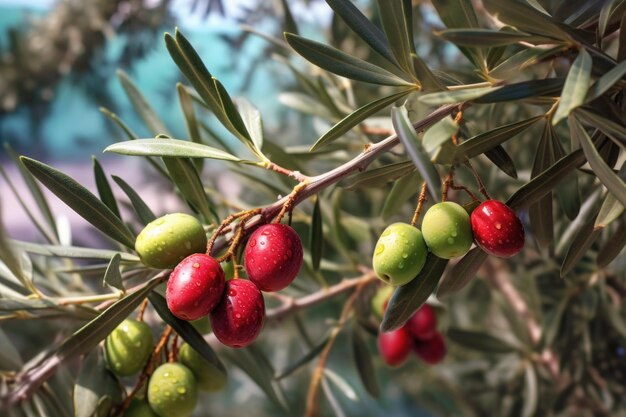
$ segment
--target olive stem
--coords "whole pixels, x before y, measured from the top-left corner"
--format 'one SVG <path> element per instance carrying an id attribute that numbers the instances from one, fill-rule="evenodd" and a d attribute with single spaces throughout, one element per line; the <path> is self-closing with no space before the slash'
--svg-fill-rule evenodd
<path id="1" fill-rule="evenodd" d="M 143 321 L 143 317 L 148 304 L 148 299 L 144 299 L 140 307 L 139 312 L 137 318 L 138 321 Z"/>
<path id="2" fill-rule="evenodd" d="M 417 205 L 412 218 L 411 223 L 412 226 L 416 226 L 417 223 L 419 219 L 424 202 L 427 200 L 426 192 L 427 190 L 427 184 L 428 183 L 424 182 L 422 184 L 420 193 L 418 199 Z"/>
<path id="3" fill-rule="evenodd" d="M 488 200 L 492 200 L 488 193 L 478 173 L 473 166 L 469 160 L 465 160 L 465 164 L 471 171 L 476 180 L 477 183 L 479 187 L 479 190 L 484 197 Z"/>

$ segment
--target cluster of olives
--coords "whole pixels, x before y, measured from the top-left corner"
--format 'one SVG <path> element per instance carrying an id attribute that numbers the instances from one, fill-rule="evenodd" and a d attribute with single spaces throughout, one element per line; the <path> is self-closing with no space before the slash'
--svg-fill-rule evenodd
<path id="1" fill-rule="evenodd" d="M 442 361 L 447 352 L 445 341 L 442 334 L 437 328 L 437 317 L 435 311 L 430 305 L 424 304 L 413 315 L 403 327 L 389 332 L 380 332 L 378 336 L 378 349 L 383 360 L 388 366 L 397 367 L 405 363 L 412 351 L 423 361 L 428 364 L 433 365 Z M 372 300 L 372 309 L 375 315 L 381 318 L 387 305 L 391 291 L 391 287 L 383 287 Z"/>
<path id="2" fill-rule="evenodd" d="M 201 224 L 191 215 L 177 213 L 164 216 L 148 224 L 137 237 L 135 248 L 144 263 L 155 268 L 174 268 L 167 282 L 166 299 L 168 307 L 175 316 L 183 320 L 192 321 L 209 316 L 213 331 L 218 340 L 229 347 L 238 348 L 249 345 L 258 337 L 265 319 L 265 303 L 261 291 L 278 291 L 288 286 L 298 274 L 303 260 L 303 251 L 301 241 L 297 233 L 288 225 L 272 223 L 261 226 L 249 238 L 244 253 L 244 265 L 248 280 L 227 278 L 222 264 L 206 253 L 207 239 Z"/>
<path id="3" fill-rule="evenodd" d="M 189 345 L 185 343 L 181 347 L 179 353 L 179 362 L 162 364 L 151 374 L 145 399 L 134 398 L 124 416 L 128 417 L 187 417 L 191 415 L 197 402 L 198 390 L 209 391 L 216 391 L 222 389 L 226 383 L 225 375 L 207 361 Z M 150 357 L 153 349 L 153 342 L 152 333 L 149 326 L 141 321 L 126 319 L 107 337 L 105 344 L 107 365 L 112 372 L 121 377 L 133 376 L 143 369 Z"/>
<path id="4" fill-rule="evenodd" d="M 494 200 L 487 200 L 474 209 L 470 214 L 459 204 L 447 201 L 435 204 L 424 215 L 421 232 L 417 227 L 404 223 L 395 223 L 388 226 L 381 235 L 376 245 L 373 257 L 373 267 L 378 277 L 392 286 L 404 285 L 414 279 L 423 268 L 428 251 L 441 258 L 450 259 L 465 255 L 469 250 L 473 241 L 484 251 L 492 255 L 506 258 L 517 254 L 524 247 L 524 230 L 521 222 L 513 210 L 501 202 Z"/>

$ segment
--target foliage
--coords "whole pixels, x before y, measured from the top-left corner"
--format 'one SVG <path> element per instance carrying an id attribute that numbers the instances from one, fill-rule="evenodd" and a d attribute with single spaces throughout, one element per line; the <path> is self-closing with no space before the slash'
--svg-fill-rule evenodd
<path id="1" fill-rule="evenodd" d="M 246 235 L 286 210 L 305 243 L 305 265 L 294 285 L 278 297 L 268 297 L 267 324 L 260 342 L 242 350 L 217 349 L 212 336 L 203 337 L 189 324 L 170 315 L 162 299 L 162 283 L 169 272 L 146 268 L 133 251 L 135 231 L 155 216 L 124 178 L 114 178 L 126 196 L 119 197 L 99 163 L 94 164 L 98 196 L 55 168 L 25 157 L 14 159 L 37 204 L 23 206 L 41 233 L 42 243 L 21 242 L 0 234 L 0 310 L 5 323 L 27 320 L 47 323 L 58 317 L 82 322 L 71 329 L 51 324 L 64 341 L 52 343 L 24 365 L 10 337 L 0 331 L 3 405 L 22 415 L 68 415 L 68 385 L 75 379 L 64 371 L 73 360 L 92 351 L 84 363 L 104 367 L 97 345 L 147 297 L 158 315 L 219 370 L 226 370 L 222 360 L 239 368 L 268 396 L 274 415 L 344 414 L 337 391 L 351 399 L 358 395 L 346 374 L 333 371 L 332 355 L 341 334 L 350 329 L 352 357 L 368 394 L 385 396 L 384 384 L 399 383 L 425 406 L 442 415 L 580 415 L 610 415 L 626 409 L 623 398 L 625 325 L 623 304 L 626 264 L 620 254 L 626 244 L 626 132 L 625 126 L 626 58 L 626 1 L 483 0 L 481 9 L 469 0 L 432 0 L 432 4 L 403 1 L 372 3 L 371 19 L 348 0 L 325 0 L 335 13 L 327 42 L 317 42 L 301 36 L 291 13 L 285 8 L 285 40 L 263 35 L 283 52 L 275 58 L 296 78 L 300 91 L 281 94 L 282 103 L 313 116 L 319 137 L 306 139 L 309 149 L 264 135 L 261 112 L 244 99 L 231 97 L 180 31 L 164 35 L 168 51 L 190 85 L 177 86 L 190 138 L 171 139 L 157 116 L 127 75 L 119 75 L 126 92 L 155 138 L 135 138 L 118 117 L 107 113 L 129 139 L 107 147 L 108 152 L 141 157 L 174 186 L 180 198 L 205 224 L 210 236 L 233 210 L 251 214 L 240 230 Z M 421 187 L 428 206 L 444 197 L 466 204 L 479 194 L 504 201 L 524 219 L 527 235 L 526 248 L 516 257 L 503 262 L 475 248 L 462 258 L 448 262 L 430 254 L 418 278 L 395 290 L 381 324 L 383 330 L 398 328 L 427 300 L 443 309 L 451 353 L 445 364 L 426 372 L 393 372 L 393 380 L 377 381 L 373 371 L 382 371 L 370 348 L 378 326 L 367 308 L 375 283 L 370 261 L 375 238 L 391 219 L 408 220 Z M 109 238 L 109 250 L 67 246 L 38 184 L 44 185 Z M 77 389 L 96 393 L 73 398 L 86 417 L 113 400 L 120 384 L 79 385 L 86 378 L 79 375 Z M 203 158 L 235 174 L 247 190 L 235 201 L 225 201 L 213 179 L 203 174 Z M 283 328 L 271 326 L 277 321 L 294 324 L 300 333 L 284 349 L 290 361 L 279 369 L 269 357 Z M 313 365 L 307 394 L 284 380 L 307 381 L 300 369 Z M 434 10 L 444 24 L 431 36 L 426 17 Z M 231 232 L 212 246 L 214 254 L 221 253 L 237 234 Z M 431 40 L 434 50 L 445 48 L 437 66 L 421 40 Z M 338 298 L 329 314 L 319 315 L 312 306 Z M 225 127 L 220 134 L 206 129 L 204 121 L 214 117 Z M 104 279 L 106 290 L 90 281 Z M 241 144 L 231 147 L 225 135 Z M 122 203 L 135 211 L 118 210 Z M 318 390 L 328 401 L 318 401 Z"/>

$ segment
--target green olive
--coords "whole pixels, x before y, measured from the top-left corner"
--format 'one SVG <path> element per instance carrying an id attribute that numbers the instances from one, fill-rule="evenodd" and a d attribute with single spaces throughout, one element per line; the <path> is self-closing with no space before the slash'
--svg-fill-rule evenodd
<path id="1" fill-rule="evenodd" d="M 423 219 L 422 226 L 422 230 L 424 238 L 428 247 L 436 256 L 446 259 L 462 256 L 467 253 L 472 244 L 473 238 L 469 215 L 465 208 L 454 202 L 443 202 L 434 205 L 427 211 Z"/>
<path id="2" fill-rule="evenodd" d="M 377 318 L 382 319 L 386 310 L 386 306 L 394 290 L 392 286 L 387 285 L 383 285 L 379 287 L 376 293 L 371 300 L 371 307 L 372 311 Z"/>
<path id="3" fill-rule="evenodd" d="M 193 216 L 182 213 L 172 213 L 156 219 L 145 226 L 138 236 L 135 243 L 135 249 L 144 263 L 150 267 L 163 269 L 172 268 L 185 257 L 195 253 L 205 253 L 207 244 L 206 234 L 200 222 Z"/>
<path id="4" fill-rule="evenodd" d="M 185 366 L 179 363 L 165 363 L 157 368 L 152 375 L 149 382 L 147 392 L 149 405 L 155 413 L 160 417 L 188 417 L 192 414 L 197 402 L 197 383 L 191 371 Z"/>
<path id="5" fill-rule="evenodd" d="M 115 329 L 107 337 L 105 342 L 107 363 L 110 370 L 117 375 L 122 377 L 134 375 L 142 369 L 152 352 L 153 347 L 152 332 L 148 325 L 143 322 L 130 319 L 126 319 Z"/>
<path id="6" fill-rule="evenodd" d="M 403 285 L 414 279 L 422 269 L 424 265 L 428 251 L 420 230 L 410 224 L 402 223 L 394 223 L 387 227 L 381 235 L 375 247 L 373 258 L 373 267 L 378 277 L 388 284 L 395 286 Z"/>
<path id="7" fill-rule="evenodd" d="M 205 359 L 195 350 L 189 345 L 186 343 L 181 346 L 179 354 L 180 361 L 192 371 L 196 379 L 199 389 L 210 392 L 221 390 L 226 384 L 227 380 L 225 374 L 217 369 Z"/>

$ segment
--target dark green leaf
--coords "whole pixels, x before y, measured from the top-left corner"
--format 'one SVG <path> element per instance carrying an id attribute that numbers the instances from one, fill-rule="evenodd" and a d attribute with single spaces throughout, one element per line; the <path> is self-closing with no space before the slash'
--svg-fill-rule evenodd
<path id="1" fill-rule="evenodd" d="M 415 170 L 414 164 L 410 161 L 403 161 L 401 162 L 394 163 L 365 171 L 350 177 L 345 186 L 345 190 L 353 190 L 362 187 L 378 187 L 409 174 Z"/>
<path id="2" fill-rule="evenodd" d="M 420 273 L 411 281 L 407 284 L 396 288 L 389 302 L 381 324 L 381 330 L 387 332 L 403 326 L 406 322 L 422 305 L 434 291 L 449 260 L 439 258 L 429 252 L 424 266 Z"/>
<path id="3" fill-rule="evenodd" d="M 187 141 L 175 139 L 138 139 L 136 140 L 120 142 L 111 145 L 106 148 L 104 152 L 112 152 L 126 155 L 141 156 L 154 156 L 180 158 L 207 158 L 238 162 L 242 160 L 219 149 L 205 145 Z"/>
<path id="4" fill-rule="evenodd" d="M 560 272 L 561 277 L 565 276 L 580 260 L 587 252 L 591 246 L 591 245 L 599 235 L 602 229 L 593 227 L 595 218 L 592 217 L 580 228 L 572 240 L 562 264 Z"/>
<path id="5" fill-rule="evenodd" d="M 412 172 L 396 181 L 391 190 L 387 195 L 382 210 L 381 215 L 384 220 L 388 220 L 392 216 L 398 212 L 411 196 L 415 195 L 418 191 L 421 182 L 421 178 L 418 172 L 412 170 Z"/>
<path id="6" fill-rule="evenodd" d="M 284 19 L 283 28 L 284 26 L 284 31 L 298 34 L 298 28 L 296 23 L 290 10 L 287 0 L 281 0 L 281 4 L 283 9 Z"/>
<path id="7" fill-rule="evenodd" d="M 121 255 L 117 252 L 111 259 L 105 272 L 103 280 L 103 286 L 108 285 L 112 287 L 116 288 L 122 291 L 125 291 L 122 280 L 120 269 L 120 263 Z"/>
<path id="8" fill-rule="evenodd" d="M 596 263 L 599 268 L 603 268 L 610 264 L 620 253 L 626 245 L 626 224 L 622 223 L 613 236 L 610 237 L 603 246 L 599 249 Z"/>
<path id="9" fill-rule="evenodd" d="M 592 64 L 592 59 L 585 49 L 581 49 L 578 56 L 572 65 L 568 73 L 563 89 L 558 107 L 552 119 L 553 126 L 564 118 L 568 117 L 572 110 L 584 103 L 587 92 L 589 88 Z"/>
<path id="10" fill-rule="evenodd" d="M 563 78 L 547 78 L 520 82 L 503 86 L 498 88 L 494 91 L 484 95 L 474 100 L 475 103 L 490 103 L 507 102 L 529 98 L 533 98 L 545 96 L 556 96 L 560 93 L 565 81 Z"/>
<path id="11" fill-rule="evenodd" d="M 235 103 L 240 114 L 246 129 L 256 149 L 260 151 L 263 146 L 263 126 L 261 116 L 259 110 L 247 100 L 243 98 L 238 98 Z"/>
<path id="12" fill-rule="evenodd" d="M 324 241 L 322 215 L 319 202 L 319 196 L 314 199 L 315 201 L 311 221 L 310 241 L 311 261 L 314 271 L 318 271 L 322 257 Z"/>
<path id="13" fill-rule="evenodd" d="M 13 275 L 18 279 L 21 284 L 33 294 L 37 294 L 39 293 L 33 283 L 31 278 L 24 272 L 21 261 L 17 253 L 15 253 L 12 243 L 6 235 L 5 227 L 0 223 L 0 259 Z"/>
<path id="14" fill-rule="evenodd" d="M 409 119 L 406 108 L 404 106 L 400 108 L 396 107 L 392 107 L 391 117 L 394 128 L 407 153 L 417 168 L 428 187 L 428 191 L 436 202 L 441 194 L 441 179 L 429 156 L 424 150 L 418 138 L 414 128 Z"/>
<path id="15" fill-rule="evenodd" d="M 209 205 L 209 201 L 198 173 L 190 158 L 177 158 L 165 157 L 163 161 L 173 182 L 177 187 L 181 194 L 194 210 L 202 214 L 206 222 L 211 222 L 213 214 Z"/>
<path id="16" fill-rule="evenodd" d="M 465 348 L 490 353 L 510 353 L 518 350 L 508 342 L 494 335 L 484 332 L 474 331 L 451 327 L 446 332 L 446 337 Z"/>
<path id="17" fill-rule="evenodd" d="M 499 145 L 485 152 L 485 156 L 496 165 L 499 169 L 512 178 L 517 179 L 517 171 L 513 160 L 502 146 Z"/>
<path id="18" fill-rule="evenodd" d="M 100 199 L 117 217 L 121 219 L 119 209 L 114 195 L 112 191 L 109 183 L 99 161 L 92 155 L 94 174 L 96 185 Z"/>
<path id="19" fill-rule="evenodd" d="M 591 87 L 588 92 L 584 101 L 588 102 L 592 101 L 601 96 L 607 91 L 616 83 L 623 78 L 626 73 L 626 60 L 617 65 L 612 69 L 606 73 L 601 76 Z"/>
<path id="20" fill-rule="evenodd" d="M 583 109 L 577 109 L 574 113 L 578 119 L 593 127 L 598 129 L 610 138 L 615 143 L 623 149 L 626 149 L 626 127 L 600 115 L 592 111 L 588 111 Z"/>
<path id="21" fill-rule="evenodd" d="M 119 402 L 121 395 L 119 385 L 111 373 L 107 370 L 99 349 L 95 349 L 88 354 L 84 359 L 74 387 L 74 417 L 89 417 L 93 416 L 97 409 L 100 401 L 103 397 L 109 396 L 111 402 L 114 395 Z"/>
<path id="22" fill-rule="evenodd" d="M 597 217 L 594 224 L 594 228 L 602 229 L 618 218 L 624 211 L 624 206 L 610 193 L 608 193 L 601 207 Z"/>
<path id="23" fill-rule="evenodd" d="M 199 128 L 199 123 L 197 119 L 193 105 L 193 100 L 185 87 L 178 82 L 176 86 L 179 96 L 179 100 L 185 121 L 185 122 L 190 139 L 195 143 L 201 144 L 203 143 Z M 203 159 L 195 159 L 194 163 L 199 172 L 202 172 L 204 163 Z"/>
<path id="24" fill-rule="evenodd" d="M 396 60 L 404 71 L 408 74 L 413 74 L 414 70 L 411 54 L 416 52 L 410 48 L 412 43 L 410 37 L 412 30 L 407 25 L 404 2 L 395 1 L 391 2 L 384 0 L 377 0 L 380 19 L 387 39 Z"/>
<path id="25" fill-rule="evenodd" d="M 451 268 L 448 269 L 441 280 L 437 293 L 438 297 L 442 297 L 451 293 L 457 292 L 463 288 L 473 279 L 483 263 L 487 258 L 489 256 L 478 247 L 472 249 Z"/>
<path id="26" fill-rule="evenodd" d="M 421 57 L 416 54 L 412 54 L 414 72 L 421 84 L 423 91 L 436 91 L 445 90 L 446 87 L 438 78 L 427 65 Z"/>
<path id="27" fill-rule="evenodd" d="M 365 17 L 351 1 L 339 0 L 325 0 L 334 11 L 350 28 L 374 50 L 393 64 L 398 65 L 383 32 L 375 25 Z"/>
<path id="28" fill-rule="evenodd" d="M 502 80 L 506 80 L 513 77 L 521 71 L 531 66 L 550 58 L 568 48 L 567 46 L 559 45 L 551 48 L 537 47 L 524 49 L 501 62 L 494 68 L 490 72 L 490 77 Z"/>
<path id="29" fill-rule="evenodd" d="M 527 34 L 522 32 L 504 31 L 500 31 L 485 29 L 450 29 L 437 32 L 437 35 L 445 39 L 458 45 L 469 47 L 482 47 L 482 48 L 508 45 L 523 41 L 536 44 L 547 43 L 552 43 L 552 40 Z"/>
<path id="30" fill-rule="evenodd" d="M 150 302 L 161 318 L 174 329 L 179 336 L 183 339 L 211 365 L 216 370 L 226 375 L 226 368 L 199 332 L 187 321 L 179 319 L 172 314 L 167 306 L 165 298 L 156 292 L 151 292 L 148 296 Z"/>
<path id="31" fill-rule="evenodd" d="M 494 129 L 490 131 L 479 134 L 466 140 L 454 148 L 454 152 L 447 152 L 437 156 L 437 162 L 442 164 L 451 163 L 461 163 L 467 159 L 472 158 L 493 148 L 514 137 L 531 126 L 545 117 L 541 115 L 535 117 L 506 125 Z"/>
<path id="32" fill-rule="evenodd" d="M 585 158 L 582 150 L 577 150 L 560 159 L 549 168 L 533 179 L 521 187 L 507 200 L 506 204 L 515 210 L 520 210 L 535 202 L 553 189 L 571 172 L 585 163 Z"/>
<path id="33" fill-rule="evenodd" d="M 253 350 L 255 345 L 251 345 L 246 348 L 240 349 L 228 349 L 223 351 L 223 356 L 230 362 L 239 368 L 250 377 L 275 405 L 284 410 L 288 410 L 288 406 L 278 381 L 274 380 L 274 372 L 268 364 L 268 360 L 260 349 Z"/>
<path id="34" fill-rule="evenodd" d="M 152 134 L 156 135 L 161 134 L 168 134 L 168 130 L 148 102 L 125 72 L 118 70 L 117 75 L 123 87 L 133 106 L 141 118 Z"/>
<path id="35" fill-rule="evenodd" d="M 316 151 L 337 139 L 347 132 L 355 126 L 372 115 L 402 98 L 411 92 L 411 90 L 405 90 L 386 97 L 380 98 L 359 108 L 341 120 L 317 140 L 315 144 L 311 147 L 310 151 Z"/>
<path id="36" fill-rule="evenodd" d="M 412 84 L 402 79 L 390 72 L 382 68 L 370 63 L 349 55 L 333 47 L 292 34 L 286 32 L 285 37 L 290 46 L 300 55 L 312 63 L 332 73 L 352 79 L 369 83 L 394 86 L 411 86 Z"/>
<path id="37" fill-rule="evenodd" d="M 372 358 L 372 355 L 363 336 L 358 326 L 353 326 L 352 337 L 352 349 L 357 370 L 364 386 L 368 393 L 375 398 L 379 398 L 380 391 Z"/>
<path id="38" fill-rule="evenodd" d="M 128 197 L 134 209 L 142 224 L 146 225 L 150 222 L 157 218 L 149 207 L 132 187 L 128 184 L 121 178 L 116 176 L 111 176 L 114 180 L 122 189 Z"/>
<path id="39" fill-rule="evenodd" d="M 21 157 L 21 159 L 30 172 L 44 185 L 58 197 L 91 224 L 112 238 L 130 248 L 134 248 L 135 238 L 131 232 L 117 216 L 92 193 L 70 177 L 63 173 L 47 165 L 30 158 L 25 157 Z"/>
<path id="40" fill-rule="evenodd" d="M 48 202 L 39 185 L 35 180 L 30 172 L 26 168 L 21 160 L 7 141 L 4 145 L 7 152 L 17 166 L 37 205 L 48 225 L 53 231 L 55 236 L 58 236 L 58 232 L 56 222 L 49 206 Z"/>
<path id="41" fill-rule="evenodd" d="M 340 375 L 333 371 L 328 368 L 324 368 L 323 372 L 325 379 L 333 383 L 334 386 L 339 389 L 344 396 L 352 401 L 357 401 L 359 398 L 355 390 L 347 380 Z"/>
<path id="42" fill-rule="evenodd" d="M 622 179 L 614 173 L 612 169 L 607 165 L 600 155 L 593 142 L 587 133 L 575 117 L 569 119 L 572 135 L 580 144 L 589 164 L 604 186 L 626 207 L 626 185 Z"/>
<path id="43" fill-rule="evenodd" d="M 495 0 L 484 0 L 484 5 L 489 13 L 497 16 L 499 20 L 526 32 L 533 34 L 541 35 L 560 40 L 566 41 L 570 41 L 570 36 L 562 27 L 549 16 L 541 12 L 524 2 L 512 1 L 503 2 Z"/>

